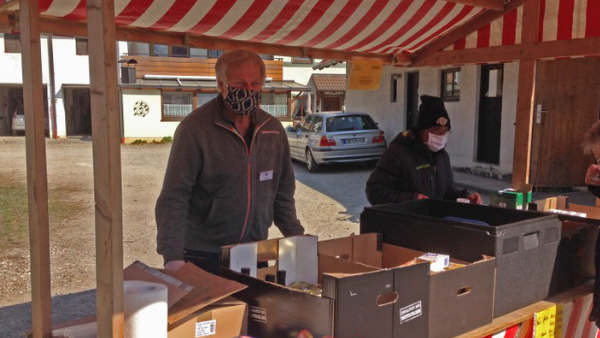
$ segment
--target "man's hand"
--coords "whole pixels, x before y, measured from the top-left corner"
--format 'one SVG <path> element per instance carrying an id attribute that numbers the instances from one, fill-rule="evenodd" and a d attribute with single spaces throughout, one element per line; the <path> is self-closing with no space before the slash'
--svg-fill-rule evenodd
<path id="1" fill-rule="evenodd" d="M 415 194 L 415 199 L 417 200 L 428 199 L 429 197 L 425 195 L 418 193 Z"/>
<path id="2" fill-rule="evenodd" d="M 473 193 L 466 198 L 469 199 L 471 204 L 482 204 L 482 200 L 480 195 L 477 193 Z"/>
<path id="3" fill-rule="evenodd" d="M 585 183 L 588 185 L 599 186 L 600 184 L 600 166 L 596 165 L 597 164 L 593 164 L 588 167 L 585 179 Z"/>
<path id="4" fill-rule="evenodd" d="M 165 270 L 173 271 L 177 270 L 182 267 L 186 263 L 182 260 L 177 260 L 173 261 L 170 261 L 165 264 L 164 267 Z"/>

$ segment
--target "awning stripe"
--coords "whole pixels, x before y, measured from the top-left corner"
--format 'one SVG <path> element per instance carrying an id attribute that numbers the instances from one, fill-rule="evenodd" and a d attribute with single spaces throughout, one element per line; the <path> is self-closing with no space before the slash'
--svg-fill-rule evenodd
<path id="1" fill-rule="evenodd" d="M 190 11 L 194 4 L 194 1 L 184 0 L 176 0 L 170 8 L 166 12 L 151 28 L 155 30 L 166 30 L 171 28 L 180 21 L 182 20 L 186 13 Z"/>
<path id="2" fill-rule="evenodd" d="M 116 16 L 115 21 L 117 25 L 127 26 L 131 24 L 139 18 L 148 8 L 152 4 L 153 0 L 131 0 L 127 6 Z"/>
<path id="3" fill-rule="evenodd" d="M 228 31 L 233 28 L 236 23 L 243 19 L 243 18 L 249 10 L 253 2 L 247 1 L 236 1 L 230 10 L 220 19 L 218 23 L 203 33 L 206 35 L 214 37 L 220 37 Z"/>
<path id="4" fill-rule="evenodd" d="M 191 30 L 206 14 L 208 12 L 214 7 L 217 0 L 197 0 L 190 9 L 179 22 L 168 29 L 169 31 L 180 32 L 186 32 Z"/>
<path id="5" fill-rule="evenodd" d="M 318 0 L 318 2 L 309 10 L 307 15 L 304 18 L 301 23 L 296 26 L 289 34 L 282 38 L 276 41 L 275 44 L 279 44 L 283 45 L 290 44 L 295 41 L 299 38 L 314 26 L 319 21 L 334 2 L 334 0 Z M 269 39 L 266 41 L 270 43 Z"/>
<path id="6" fill-rule="evenodd" d="M 161 0 L 159 1 L 154 1 L 139 18 L 132 23 L 131 26 L 138 27 L 146 28 L 150 27 L 156 23 L 166 14 L 168 10 L 175 1 L 176 0 Z"/>
<path id="7" fill-rule="evenodd" d="M 413 52 L 484 11 L 481 7 L 474 7 L 441 0 L 115 0 L 116 23 L 120 26 L 149 28 L 156 31 L 170 31 L 243 41 L 344 51 L 349 52 L 384 53 Z M 539 41 L 550 41 L 600 37 L 600 0 L 540 0 L 540 26 Z M 521 40 L 522 15 L 523 9 L 519 8 L 453 44 L 446 50 L 519 44 Z M 86 18 L 85 0 L 38 0 L 41 14 L 83 22 Z"/>
<path id="8" fill-rule="evenodd" d="M 361 3 L 361 0 L 349 0 L 345 5 L 330 23 L 319 32 L 310 40 L 302 44 L 307 47 L 312 47 L 322 42 L 329 37 L 336 34 L 342 27 L 344 23 L 349 22 L 349 18 L 355 13 Z"/>
<path id="9" fill-rule="evenodd" d="M 557 33 L 557 40 L 567 40 L 572 38 L 573 30 L 573 20 L 574 0 L 561 0 L 559 4 L 558 16 Z"/>
<path id="10" fill-rule="evenodd" d="M 400 4 L 388 19 L 381 24 L 369 37 L 354 45 L 344 49 L 349 50 L 358 50 L 362 51 L 380 48 L 385 44 L 396 40 L 401 37 L 422 19 L 435 3 L 435 0 L 426 0 L 420 7 L 416 2 L 412 3 L 408 1 L 402 1 Z M 394 17 L 401 18 L 395 22 L 397 23 L 390 25 L 395 20 Z M 385 31 L 389 34 L 384 34 Z"/>
<path id="11" fill-rule="evenodd" d="M 408 20 L 404 26 L 383 42 L 369 49 L 362 49 L 362 51 L 372 51 L 379 50 L 395 42 L 401 43 L 421 29 L 433 16 L 432 12 L 435 13 L 439 8 L 443 7 L 446 3 L 433 0 L 425 0 L 422 6 L 420 6 L 414 15 Z"/>
<path id="12" fill-rule="evenodd" d="M 379 15 L 389 2 L 389 0 L 376 0 L 370 8 L 365 12 L 366 14 L 359 20 L 355 20 L 356 24 L 344 35 L 335 42 L 329 42 L 329 44 L 321 47 L 329 49 L 336 49 L 341 46 L 344 45 L 360 34 L 367 26 L 373 22 L 375 18 Z M 333 35 L 330 40 L 335 38 Z M 352 16 L 350 20 L 354 19 Z"/>
<path id="13" fill-rule="evenodd" d="M 585 37 L 596 37 L 600 36 L 600 1 L 591 1 L 587 0 L 587 6 L 586 15 L 587 19 L 586 22 Z"/>
<path id="14" fill-rule="evenodd" d="M 250 28 L 260 17 L 272 3 L 272 0 L 265 0 L 263 1 L 255 1 L 251 6 L 244 14 L 241 19 L 236 22 L 236 24 L 223 34 L 218 37 L 227 39 L 236 37 L 242 34 Z"/>

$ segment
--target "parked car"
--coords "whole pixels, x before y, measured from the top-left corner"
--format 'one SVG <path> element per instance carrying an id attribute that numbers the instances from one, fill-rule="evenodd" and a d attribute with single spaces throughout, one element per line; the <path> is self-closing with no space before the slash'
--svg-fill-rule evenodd
<path id="1" fill-rule="evenodd" d="M 25 135 L 25 117 L 24 110 L 23 106 L 19 106 L 13 111 L 12 128 L 12 134 L 16 136 L 17 135 Z M 49 126 L 47 117 L 44 118 L 45 126 L 45 134 L 48 135 Z"/>
<path id="2" fill-rule="evenodd" d="M 379 129 L 376 122 L 366 113 L 322 112 L 308 115 L 295 126 L 286 128 L 290 148 L 291 158 L 306 163 L 309 172 L 317 172 L 323 164 L 345 162 L 376 161 L 381 157 L 386 148 L 386 144 L 383 131 Z"/>

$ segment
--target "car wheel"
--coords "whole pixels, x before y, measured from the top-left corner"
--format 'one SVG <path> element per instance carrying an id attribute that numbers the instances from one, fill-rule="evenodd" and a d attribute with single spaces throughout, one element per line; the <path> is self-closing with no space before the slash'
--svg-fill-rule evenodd
<path id="1" fill-rule="evenodd" d="M 309 172 L 317 172 L 320 170 L 320 166 L 319 164 L 315 162 L 314 158 L 310 149 L 307 149 L 306 154 L 306 162 L 307 168 Z"/>

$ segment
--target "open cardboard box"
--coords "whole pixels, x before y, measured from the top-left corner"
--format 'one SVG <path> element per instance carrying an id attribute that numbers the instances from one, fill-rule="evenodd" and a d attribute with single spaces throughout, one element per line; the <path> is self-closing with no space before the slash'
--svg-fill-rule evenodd
<path id="1" fill-rule="evenodd" d="M 165 271 L 154 269 L 136 260 L 124 270 L 124 280 L 137 280 L 165 284 L 168 289 L 168 338 L 193 338 L 197 337 L 228 338 L 246 334 L 247 318 L 247 309 L 246 304 L 229 296 L 247 287 L 245 285 L 208 273 L 189 262 L 176 271 Z M 67 328 L 96 321 L 94 316 L 69 323 L 64 323 L 53 328 L 57 333 Z"/>
<path id="2" fill-rule="evenodd" d="M 556 210 L 571 211 L 582 214 L 585 214 L 585 216 L 580 218 L 587 218 L 591 219 L 600 220 L 600 207 L 598 207 L 598 198 L 597 201 L 597 205 L 595 206 L 580 205 L 571 203 L 569 203 L 567 196 L 556 196 L 534 201 L 531 203 L 535 203 L 538 211 L 542 211 L 547 212 L 553 209 Z M 559 216 L 561 219 L 566 217 Z"/>
<path id="3" fill-rule="evenodd" d="M 481 260 L 472 263 L 451 259 L 451 262 L 466 265 L 457 269 L 438 272 L 430 272 L 428 284 L 413 278 L 410 284 L 411 274 L 408 268 L 419 264 L 416 258 L 424 254 L 424 252 L 382 243 L 380 234 L 371 233 L 319 242 L 319 257 L 327 255 L 382 269 L 392 270 L 395 274 L 396 292 L 400 299 L 413 298 L 407 301 L 399 302 L 394 306 L 394 338 L 399 332 L 405 337 L 422 337 L 439 338 L 452 337 L 490 323 L 492 319 L 495 278 L 495 263 L 492 257 L 483 256 Z M 422 328 L 411 326 L 411 324 L 424 324 L 411 320 L 420 315 L 425 316 L 423 321 L 428 327 L 428 334 L 423 334 Z M 427 288 L 428 296 L 417 295 L 422 291 L 423 285 Z M 429 272 L 428 263 L 424 263 Z"/>

